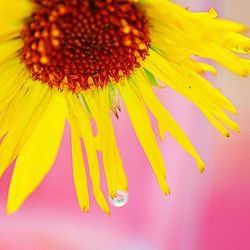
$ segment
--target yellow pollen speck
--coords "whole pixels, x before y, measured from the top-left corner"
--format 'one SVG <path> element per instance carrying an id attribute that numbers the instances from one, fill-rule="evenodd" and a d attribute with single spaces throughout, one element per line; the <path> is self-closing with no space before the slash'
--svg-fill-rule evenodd
<path id="1" fill-rule="evenodd" d="M 121 24 L 125 27 L 129 26 L 127 21 L 125 19 L 121 19 Z"/>
<path id="2" fill-rule="evenodd" d="M 136 38 L 135 41 L 138 45 L 142 42 L 141 41 L 139 38 Z"/>
<path id="3" fill-rule="evenodd" d="M 67 76 L 65 76 L 62 82 L 62 84 L 64 84 L 68 85 L 68 80 Z"/>
<path id="4" fill-rule="evenodd" d="M 139 35 L 139 31 L 137 29 L 133 29 L 132 31 L 134 35 L 138 36 Z"/>
<path id="5" fill-rule="evenodd" d="M 53 74 L 51 73 L 50 72 L 49 77 L 50 81 L 53 81 L 55 78 Z"/>
<path id="6" fill-rule="evenodd" d="M 129 37 L 127 37 L 123 39 L 123 43 L 125 46 L 129 46 L 133 43 L 132 42 Z"/>
<path id="7" fill-rule="evenodd" d="M 53 22 L 54 21 L 57 19 L 58 15 L 59 14 L 55 11 L 52 11 L 50 16 L 49 17 L 49 21 Z"/>
<path id="8" fill-rule="evenodd" d="M 136 59 L 137 62 L 141 64 L 143 61 L 141 57 L 140 57 Z"/>
<path id="9" fill-rule="evenodd" d="M 44 38 L 48 38 L 49 36 L 49 34 L 47 30 L 44 30 L 42 33 L 42 37 Z"/>
<path id="10" fill-rule="evenodd" d="M 37 44 L 34 42 L 33 44 L 32 42 L 31 48 L 34 50 L 38 49 L 37 48 Z"/>
<path id="11" fill-rule="evenodd" d="M 58 11 L 60 15 L 63 15 L 67 13 L 67 9 L 64 5 L 60 5 L 58 8 Z"/>
<path id="12" fill-rule="evenodd" d="M 80 92 L 81 90 L 81 86 L 79 82 L 76 82 L 76 88 L 75 86 L 76 92 Z"/>
<path id="13" fill-rule="evenodd" d="M 57 39 L 52 39 L 51 44 L 52 42 L 52 46 L 58 48 L 60 45 L 60 41 Z"/>
<path id="14" fill-rule="evenodd" d="M 141 57 L 139 52 L 138 51 L 134 51 L 134 55 L 136 58 L 140 58 Z"/>
<path id="15" fill-rule="evenodd" d="M 111 83 L 115 83 L 116 82 L 115 79 L 116 78 L 114 78 L 110 76 L 109 75 L 109 80 Z"/>
<path id="16" fill-rule="evenodd" d="M 139 47 L 140 50 L 144 50 L 148 48 L 147 47 L 146 44 L 142 43 L 140 43 L 138 47 Z"/>
<path id="17" fill-rule="evenodd" d="M 53 27 L 51 31 L 51 36 L 54 37 L 59 37 L 61 34 L 60 30 L 55 27 Z"/>
<path id="18" fill-rule="evenodd" d="M 68 89 L 68 78 L 69 77 L 65 76 L 61 83 L 61 87 L 65 88 L 63 89 Z"/>
<path id="19" fill-rule="evenodd" d="M 91 86 L 95 85 L 94 84 L 93 78 L 91 77 L 89 77 L 88 80 L 88 84 Z"/>
<path id="20" fill-rule="evenodd" d="M 40 59 L 40 62 L 43 64 L 47 64 L 48 62 L 48 58 L 46 56 L 42 56 Z"/>
<path id="21" fill-rule="evenodd" d="M 40 39 L 38 46 L 38 51 L 41 53 L 45 51 L 45 49 L 44 42 L 41 40 Z"/>
<path id="22" fill-rule="evenodd" d="M 25 57 L 27 59 L 31 57 L 31 54 L 29 53 L 27 53 Z"/>
<path id="23" fill-rule="evenodd" d="M 35 72 L 39 72 L 39 66 L 36 64 L 35 63 L 33 67 Z"/>
<path id="24" fill-rule="evenodd" d="M 122 70 L 119 70 L 118 73 L 119 76 L 122 77 L 124 76 L 122 75 L 124 75 Z"/>
<path id="25" fill-rule="evenodd" d="M 39 31 L 36 31 L 34 35 L 36 39 L 37 38 L 40 38 L 40 34 L 41 35 Z"/>
<path id="26" fill-rule="evenodd" d="M 126 34 L 129 34 L 131 30 L 131 27 L 129 26 L 127 26 L 123 28 L 123 32 Z"/>

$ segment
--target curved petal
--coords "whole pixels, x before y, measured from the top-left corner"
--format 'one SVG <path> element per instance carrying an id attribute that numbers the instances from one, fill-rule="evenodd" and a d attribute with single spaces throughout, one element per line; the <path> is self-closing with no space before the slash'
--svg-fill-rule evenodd
<path id="1" fill-rule="evenodd" d="M 35 128 L 33 133 L 20 152 L 13 173 L 10 185 L 8 197 L 7 210 L 8 213 L 13 213 L 21 206 L 23 202 L 35 189 L 38 186 L 50 169 L 56 156 L 64 129 L 65 115 L 66 106 L 65 105 L 65 101 L 63 97 L 55 93 L 37 127 Z"/>

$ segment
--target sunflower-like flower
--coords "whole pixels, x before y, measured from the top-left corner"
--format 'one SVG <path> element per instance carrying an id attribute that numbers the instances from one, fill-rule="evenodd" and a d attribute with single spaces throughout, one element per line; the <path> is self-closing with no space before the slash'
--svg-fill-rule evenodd
<path id="1" fill-rule="evenodd" d="M 85 148 L 94 195 L 97 202 L 104 212 L 109 213 L 109 207 L 100 186 L 100 172 L 97 151 L 101 152 L 106 178 L 109 196 L 114 200 L 119 193 L 127 191 L 128 185 L 117 145 L 111 118 L 112 114 L 118 117 L 120 111 L 119 98 L 123 100 L 138 138 L 151 165 L 161 189 L 166 195 L 170 192 L 166 180 L 165 166 L 152 129 L 148 113 L 149 110 L 158 121 L 159 135 L 163 140 L 166 130 L 196 160 L 199 170 L 204 171 L 204 164 L 186 135 L 154 94 L 154 88 L 168 86 L 190 100 L 224 136 L 229 137 L 227 127 L 238 132 L 239 126 L 229 118 L 225 112 L 237 113 L 235 107 L 201 75 L 205 72 L 216 74 L 215 68 L 209 64 L 201 62 L 200 58 L 206 58 L 218 62 L 233 72 L 244 77 L 250 73 L 250 60 L 239 57 L 237 53 L 250 53 L 250 39 L 240 34 L 247 28 L 238 23 L 218 18 L 214 8 L 207 13 L 193 13 L 167 0 L 40 0 L 0 0 L 0 161 L 0 175 L 2 175 L 11 163 L 16 159 L 9 190 L 7 208 L 8 214 L 16 211 L 24 201 L 38 186 L 50 169 L 56 156 L 64 129 L 65 120 L 69 121 L 71 128 L 72 162 L 75 187 L 80 206 L 83 211 L 89 211 L 89 197 L 86 173 L 86 165 L 82 155 L 82 141 Z"/>

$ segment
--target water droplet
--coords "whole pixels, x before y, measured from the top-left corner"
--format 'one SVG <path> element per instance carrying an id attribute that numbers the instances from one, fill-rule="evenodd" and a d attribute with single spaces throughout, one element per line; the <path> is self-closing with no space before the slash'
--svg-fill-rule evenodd
<path id="1" fill-rule="evenodd" d="M 113 198 L 110 197 L 109 200 L 112 206 L 117 207 L 123 207 L 128 201 L 128 196 L 129 198 L 128 192 L 124 192 L 124 191 L 119 190 L 116 192 L 117 196 Z"/>

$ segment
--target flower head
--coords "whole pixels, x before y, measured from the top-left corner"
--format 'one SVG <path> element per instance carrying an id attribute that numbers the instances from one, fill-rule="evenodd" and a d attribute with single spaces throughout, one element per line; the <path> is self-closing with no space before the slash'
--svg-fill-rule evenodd
<path id="1" fill-rule="evenodd" d="M 230 136 L 227 127 L 239 132 L 239 127 L 225 112 L 237 113 L 232 103 L 226 98 L 201 75 L 205 72 L 216 74 L 216 70 L 212 65 L 200 62 L 199 57 L 214 60 L 240 76 L 247 76 L 250 72 L 250 61 L 240 57 L 236 53 L 250 53 L 250 39 L 240 34 L 247 28 L 239 23 L 217 18 L 216 12 L 212 9 L 207 13 L 193 13 L 167 0 L 123 0 L 89 0 L 85 1 L 75 0 L 14 0 L 10 2 L 0 0 L 0 79 L 0 176 L 17 157 L 9 190 L 7 209 L 9 213 L 16 211 L 24 201 L 36 188 L 51 168 L 59 147 L 64 128 L 65 119 L 69 121 L 71 128 L 72 160 L 74 181 L 80 206 L 83 211 L 89 211 L 89 197 L 86 173 L 86 165 L 82 155 L 82 140 L 86 151 L 89 171 L 94 195 L 98 204 L 108 214 L 109 208 L 100 185 L 100 172 L 97 151 L 101 152 L 107 183 L 109 196 L 120 201 L 119 193 L 124 195 L 128 188 L 127 182 L 116 141 L 111 119 L 112 112 L 118 118 L 120 110 L 119 99 L 123 100 L 138 138 L 150 162 L 161 189 L 166 194 L 170 193 L 166 180 L 166 170 L 148 115 L 148 109 L 158 121 L 159 135 L 163 140 L 166 131 L 172 135 L 177 141 L 196 161 L 200 171 L 204 171 L 204 163 L 185 134 L 169 113 L 162 105 L 154 93 L 153 89 L 167 85 L 194 103 L 213 125 L 225 136 Z M 95 135 L 92 126 L 93 120 L 98 131 Z"/>
<path id="2" fill-rule="evenodd" d="M 22 37 L 24 42 L 24 46 L 21 50 L 21 60 L 26 65 L 33 79 L 38 80 L 53 87 L 63 90 L 67 89 L 74 93 L 79 93 L 90 88 L 103 87 L 112 81 L 119 82 L 124 78 L 130 76 L 134 69 L 140 67 L 140 62 L 146 58 L 150 44 L 149 24 L 146 18 L 142 12 L 133 2 L 125 1 L 121 2 L 111 1 L 66 1 L 64 4 L 57 1 L 37 1 L 39 4 L 22 31 Z"/>

